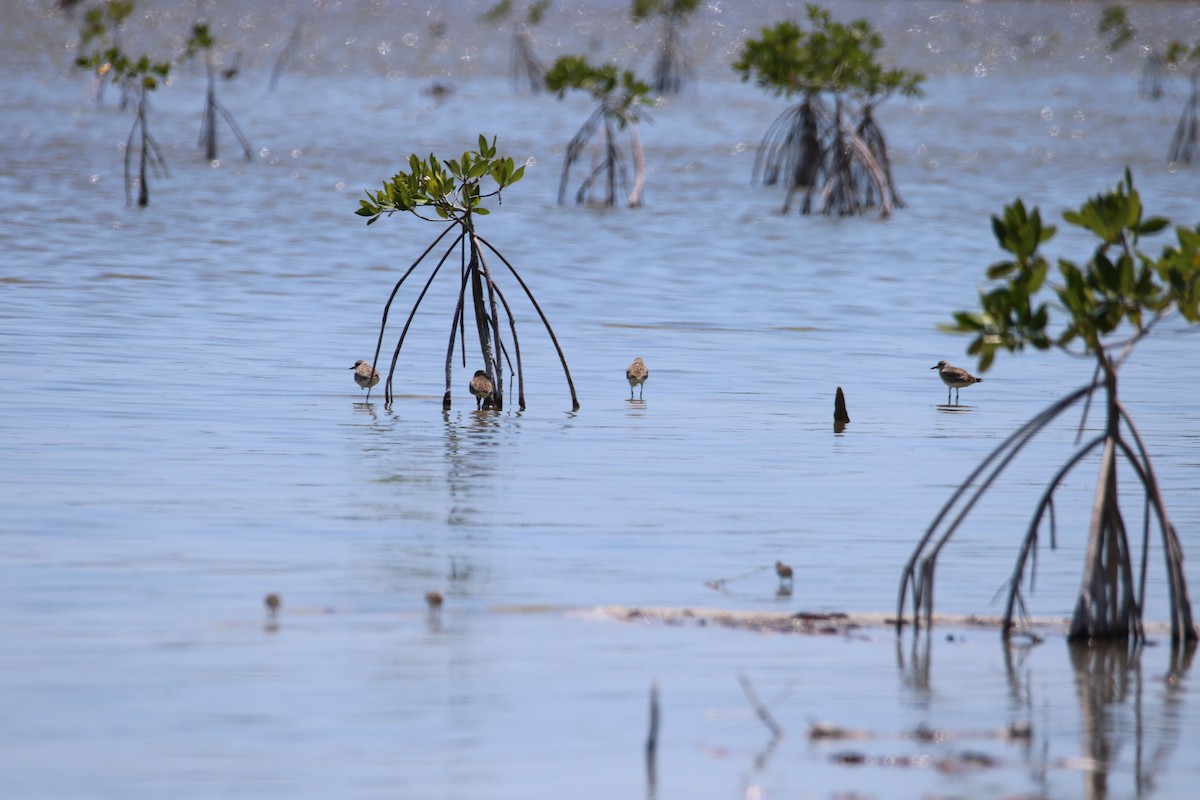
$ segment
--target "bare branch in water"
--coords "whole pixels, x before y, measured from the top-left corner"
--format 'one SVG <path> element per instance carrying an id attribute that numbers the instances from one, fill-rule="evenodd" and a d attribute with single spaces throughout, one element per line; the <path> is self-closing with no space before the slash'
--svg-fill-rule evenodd
<path id="1" fill-rule="evenodd" d="M 738 673 L 738 679 L 744 693 L 756 714 L 772 733 L 773 738 L 781 738 L 784 733 L 782 726 L 776 721 L 770 712 L 761 701 L 747 676 L 743 673 Z"/>
<path id="2" fill-rule="evenodd" d="M 762 566 L 737 576 L 714 579 L 705 582 L 705 586 L 718 590 L 724 587 L 725 584 L 746 579 L 767 570 L 773 568 L 770 566 Z"/>
<path id="3" fill-rule="evenodd" d="M 646 757 L 647 795 L 648 800 L 653 800 L 657 794 L 657 777 L 656 760 L 658 736 L 660 720 L 659 687 L 658 681 L 656 679 L 651 685 L 649 707 L 649 731 L 645 747 Z"/>

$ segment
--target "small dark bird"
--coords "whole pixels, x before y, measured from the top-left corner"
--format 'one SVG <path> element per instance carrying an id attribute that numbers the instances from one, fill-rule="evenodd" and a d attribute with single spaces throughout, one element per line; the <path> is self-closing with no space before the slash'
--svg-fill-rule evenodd
<path id="1" fill-rule="evenodd" d="M 941 360 L 931 368 L 939 371 L 939 375 L 942 381 L 948 388 L 947 404 L 950 404 L 950 390 L 954 389 L 954 402 L 958 403 L 958 393 L 961 388 L 982 382 L 982 378 L 975 377 L 962 368 L 951 366 L 946 360 Z"/>
<path id="2" fill-rule="evenodd" d="M 781 585 L 786 582 L 789 586 L 793 583 L 794 572 L 792 567 L 780 561 L 775 561 L 775 571 L 780 580 Z"/>
<path id="3" fill-rule="evenodd" d="M 641 399 L 644 391 L 644 384 L 648 377 L 649 373 L 647 368 L 642 358 L 638 357 L 627 367 L 626 376 L 631 388 L 631 399 L 633 399 L 633 390 L 635 386 L 639 387 L 639 399 Z"/>
<path id="4" fill-rule="evenodd" d="M 425 594 L 425 601 L 431 613 L 439 611 L 444 601 L 443 595 L 436 591 L 430 591 Z"/>
<path id="5" fill-rule="evenodd" d="M 483 408 L 485 404 L 490 405 L 493 397 L 494 389 L 494 383 L 484 370 L 477 370 L 470 382 L 469 387 L 469 392 L 477 398 L 477 410 Z"/>
<path id="6" fill-rule="evenodd" d="M 264 599 L 264 603 L 271 617 L 276 616 L 281 606 L 281 600 L 279 595 L 275 593 L 268 593 Z"/>
<path id="7" fill-rule="evenodd" d="M 357 385 L 365 389 L 373 387 L 379 383 L 380 377 L 371 364 L 364 360 L 357 360 L 350 369 L 354 371 L 354 379 Z"/>

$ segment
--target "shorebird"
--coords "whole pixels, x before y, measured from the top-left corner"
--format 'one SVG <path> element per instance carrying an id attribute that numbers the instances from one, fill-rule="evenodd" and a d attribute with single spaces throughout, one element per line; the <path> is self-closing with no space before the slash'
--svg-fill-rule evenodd
<path id="1" fill-rule="evenodd" d="M 958 403 L 958 393 L 960 389 L 983 381 L 983 379 L 973 376 L 965 370 L 951 365 L 943 359 L 931 368 L 939 371 L 939 375 L 942 381 L 948 388 L 947 404 L 950 404 L 950 389 L 954 390 L 955 403 Z"/>
<path id="2" fill-rule="evenodd" d="M 477 398 L 477 410 L 483 408 L 485 403 L 490 406 L 494 390 L 494 385 L 492 380 L 484 370 L 477 370 L 470 382 L 469 387 L 469 392 Z"/>
<path id="3" fill-rule="evenodd" d="M 365 389 L 368 389 L 378 384 L 380 379 L 379 375 L 374 369 L 371 364 L 363 360 L 357 360 L 350 369 L 354 371 L 354 379 L 357 385 Z"/>
<path id="4" fill-rule="evenodd" d="M 781 587 L 786 582 L 789 587 L 792 585 L 794 572 L 792 567 L 777 560 L 775 563 L 775 571 L 780 580 Z"/>
<path id="5" fill-rule="evenodd" d="M 442 623 L 441 612 L 444 600 L 443 595 L 437 591 L 428 591 L 425 595 L 425 600 L 427 607 L 427 623 L 431 631 L 435 633 L 440 632 L 442 628 Z"/>
<path id="6" fill-rule="evenodd" d="M 644 388 L 644 383 L 648 377 L 649 373 L 647 368 L 642 358 L 638 357 L 627 367 L 626 376 L 631 388 L 631 399 L 633 399 L 633 390 L 635 386 L 639 387 L 639 399 L 641 399 Z"/>
<path id="7" fill-rule="evenodd" d="M 272 592 L 264 596 L 264 601 L 267 611 L 267 621 L 263 629 L 271 634 L 279 630 L 279 621 L 278 617 L 281 606 L 281 600 L 279 594 Z"/>

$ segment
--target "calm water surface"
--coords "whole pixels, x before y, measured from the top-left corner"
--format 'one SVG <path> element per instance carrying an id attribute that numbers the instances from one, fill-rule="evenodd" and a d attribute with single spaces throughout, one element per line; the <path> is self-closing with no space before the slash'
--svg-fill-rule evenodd
<path id="1" fill-rule="evenodd" d="M 484 3 L 450 15 L 437 4 L 210 4 L 223 59 L 243 50 L 242 74 L 219 92 L 255 147 L 249 165 L 223 139 L 222 162 L 206 165 L 195 148 L 204 76 L 188 66 L 155 98 L 151 124 L 171 167 L 142 211 L 124 208 L 120 160 L 130 119 L 68 68 L 79 22 L 19 1 L 0 11 L 0 381 L 0 780 L 5 798 L 644 797 L 648 687 L 662 690 L 658 798 L 1191 797 L 1200 773 L 1200 715 L 1189 671 L 1163 643 L 1130 660 L 1099 652 L 1073 660 L 1062 640 L 1006 655 L 993 631 L 957 630 L 917 644 L 880 629 L 849 637 L 783 637 L 702 627 L 620 623 L 588 610 L 609 604 L 784 611 L 890 611 L 904 560 L 940 505 L 975 463 L 1027 418 L 1091 376 L 1087 364 L 1040 352 L 1004 358 L 949 412 L 931 365 L 942 357 L 970 367 L 963 341 L 937 331 L 953 310 L 971 307 L 985 267 L 999 258 L 987 219 L 1018 195 L 1053 217 L 1133 171 L 1148 208 L 1188 225 L 1200 219 L 1197 173 L 1164 164 L 1183 89 L 1154 104 L 1137 98 L 1138 54 L 1108 55 L 1095 37 L 1095 4 L 836 3 L 837 17 L 870 16 L 899 62 L 928 73 L 927 97 L 881 108 L 906 208 L 890 220 L 781 217 L 779 193 L 748 183 L 757 142 L 783 105 L 727 70 L 738 41 L 786 13 L 768 3 L 710 4 L 688 29 L 697 63 L 694 88 L 660 103 L 642 130 L 649 172 L 644 209 L 601 211 L 554 205 L 563 147 L 590 111 L 587 101 L 515 94 L 506 78 L 509 38 L 475 21 Z M 366 402 L 345 367 L 372 354 L 385 293 L 438 229 L 398 217 L 368 228 L 353 213 L 362 189 L 388 178 L 410 152 L 456 154 L 483 131 L 530 169 L 480 229 L 520 269 L 556 328 L 581 398 L 578 414 L 531 309 L 519 307 L 529 409 L 477 415 L 464 388 L 475 365 L 457 369 L 453 410 L 439 409 L 450 287 L 434 288 L 398 362 L 396 403 Z M 1200 592 L 1200 370 L 1195 334 L 1168 324 L 1126 366 L 1123 394 L 1150 446 Z M 1072 446 L 1077 416 L 1046 433 L 978 508 L 941 563 L 938 610 L 993 615 L 1035 496 Z M 653 29 L 627 30 L 622 3 L 557 4 L 535 36 L 546 58 L 577 51 L 646 68 Z M 1095 466 L 1085 466 L 1060 489 L 1060 549 L 1042 552 L 1032 612 L 1057 617 L 1072 611 Z M 1133 21 L 1149 40 L 1196 30 L 1200 12 L 1175 4 L 1138 4 Z M 146 2 L 150 14 L 132 38 L 171 52 L 196 10 Z M 795 593 L 781 597 L 768 571 L 713 591 L 704 582 L 746 573 L 779 558 L 796 566 Z M 876 732 L 871 740 L 810 744 L 803 734 L 814 719 Z M 786 733 L 773 748 L 737 682 L 747 675 Z M 296 60 L 272 92 L 268 74 L 302 10 L 305 22 Z M 639 354 L 652 369 L 643 404 L 629 402 L 622 369 Z M 1150 617 L 1166 616 L 1160 551 L 1151 550 Z M 844 388 L 853 422 L 840 436 L 830 426 L 835 388 Z M 1089 244 L 1064 230 L 1050 252 L 1081 261 Z M 1033 739 L 1013 744 L 993 735 L 1011 722 L 1031 723 Z M 277 627 L 268 628 L 261 598 L 273 590 L 284 598 Z M 433 589 L 447 596 L 440 618 L 429 618 L 422 596 Z M 919 725 L 951 733 L 935 743 L 912 738 Z M 963 766 L 964 751 L 993 758 L 991 767 Z M 861 767 L 838 763 L 847 751 L 868 757 Z M 453 89 L 442 101 L 427 92 L 436 81 Z"/>

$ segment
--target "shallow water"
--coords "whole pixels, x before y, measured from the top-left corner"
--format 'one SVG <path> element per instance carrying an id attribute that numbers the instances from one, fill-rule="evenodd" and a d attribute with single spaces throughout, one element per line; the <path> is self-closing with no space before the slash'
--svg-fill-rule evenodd
<path id="1" fill-rule="evenodd" d="M 321 6 L 296 63 L 271 92 L 267 78 L 297 10 L 224 5 L 217 39 L 244 51 L 243 74 L 220 94 L 254 144 L 254 162 L 241 164 L 226 135 L 220 164 L 206 165 L 195 148 L 204 79 L 190 67 L 155 97 L 152 124 L 171 168 L 142 212 L 124 208 L 120 158 L 130 120 L 67 68 L 78 24 L 27 2 L 0 11 L 0 199 L 0 380 L 0 631 L 0 781 L 6 797 L 618 797 L 647 794 L 642 759 L 650 682 L 662 685 L 658 797 L 1008 796 L 1191 797 L 1200 731 L 1189 675 L 1161 642 L 1132 664 L 1073 665 L 1059 638 L 1007 661 L 993 631 L 939 631 L 927 648 L 876 629 L 851 637 L 783 637 L 701 627 L 621 623 L 585 612 L 597 605 L 890 612 L 909 550 L 964 475 L 1019 424 L 1090 377 L 1088 364 L 1041 352 L 1005 357 L 950 410 L 930 366 L 941 357 L 970 367 L 964 344 L 936 327 L 971 304 L 986 265 L 998 259 L 987 218 L 1018 195 L 1053 216 L 1133 171 L 1148 208 L 1186 224 L 1200 219 L 1194 170 L 1170 171 L 1163 159 L 1183 97 L 1139 101 L 1135 53 L 1109 58 L 1094 38 L 1094 5 L 873 3 L 834 6 L 839 17 L 868 13 L 903 63 L 929 73 L 925 99 L 881 108 L 906 207 L 891 220 L 781 217 L 779 193 L 748 183 L 757 141 L 783 105 L 727 71 L 737 40 L 778 17 L 757 4 L 709 7 L 694 25 L 697 85 L 660 105 L 642 130 L 650 172 L 644 209 L 600 211 L 554 205 L 562 148 L 590 109 L 586 101 L 514 94 L 506 78 L 508 34 L 481 34 L 474 7 L 433 37 L 439 6 Z M 582 405 L 574 414 L 555 355 L 530 309 L 518 307 L 527 379 L 527 410 L 477 415 L 464 388 L 474 365 L 456 371 L 454 408 L 439 409 L 450 288 L 435 287 L 399 358 L 396 403 L 365 402 L 345 367 L 372 354 L 385 293 L 437 229 L 398 217 L 367 228 L 353 212 L 362 189 L 386 179 L 408 153 L 456 153 L 482 131 L 530 169 L 480 227 L 521 271 L 558 332 Z M 1123 395 L 1149 444 L 1186 552 L 1200 547 L 1200 367 L 1193 333 L 1170 324 L 1141 346 L 1124 371 Z M 1035 497 L 1072 445 L 1076 416 L 1047 432 L 977 509 L 939 567 L 938 611 L 995 614 Z M 1095 466 L 1083 466 L 1061 487 L 1059 550 L 1042 552 L 1031 612 L 1062 617 L 1073 608 Z M 623 4 L 555 7 L 537 37 L 546 50 L 644 61 L 649 29 L 621 45 Z M 1149 35 L 1196 25 L 1196 9 L 1140 4 L 1133 21 Z M 879 738 L 844 746 L 804 740 L 811 719 L 879 732 Z M 744 671 L 787 733 L 774 751 L 737 682 Z M 158 44 L 186 29 L 193 13 L 148 4 L 147 40 Z M 796 566 L 796 592 L 781 597 L 769 571 L 711 590 L 704 582 L 744 574 L 779 558 Z M 643 402 L 629 402 L 622 369 L 637 354 L 651 367 Z M 1033 741 L 1010 745 L 984 735 L 1015 721 L 1033 724 Z M 1152 549 L 1149 617 L 1165 618 L 1165 587 Z M 951 770 L 946 757 L 983 751 L 999 766 Z M 1050 252 L 1081 260 L 1087 243 L 1063 230 Z M 841 385 L 853 422 L 835 435 L 829 417 Z M 931 744 L 904 737 L 922 724 L 962 736 Z M 284 597 L 278 627 L 267 631 L 262 595 Z M 447 595 L 440 619 L 429 618 L 422 597 L 432 589 Z M 832 758 L 847 749 L 865 752 L 871 763 L 848 768 Z M 442 102 L 424 92 L 437 80 L 454 88 Z"/>

